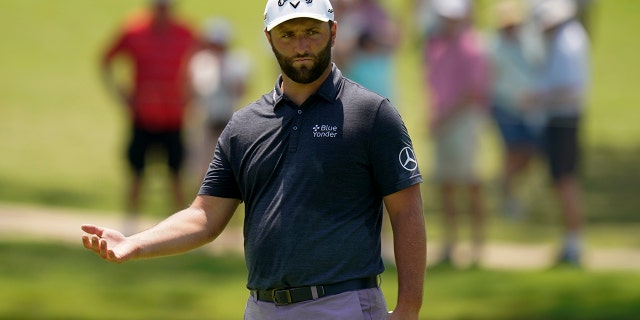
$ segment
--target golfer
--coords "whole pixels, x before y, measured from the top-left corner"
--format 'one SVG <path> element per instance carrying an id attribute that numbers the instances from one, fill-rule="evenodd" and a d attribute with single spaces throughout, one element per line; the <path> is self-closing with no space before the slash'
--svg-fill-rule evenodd
<path id="1" fill-rule="evenodd" d="M 248 297 L 244 319 L 418 319 L 422 301 L 426 259 L 426 237 L 419 184 L 422 180 L 409 135 L 398 113 L 388 100 L 343 77 L 330 58 L 338 27 L 330 0 L 268 0 L 265 12 L 265 34 L 282 71 L 272 91 L 235 113 L 219 139 L 213 158 L 198 195 L 189 208 L 174 214 L 150 229 L 128 237 L 117 231 L 90 225 L 82 225 L 84 246 L 109 261 L 116 262 L 182 253 L 212 241 L 221 233 L 242 201 L 245 205 L 244 239 L 245 258 L 248 274 Z M 381 235 L 383 204 L 391 222 L 398 277 L 398 295 L 393 312 L 389 313 L 379 286 L 379 275 L 385 270 L 381 256 Z"/>

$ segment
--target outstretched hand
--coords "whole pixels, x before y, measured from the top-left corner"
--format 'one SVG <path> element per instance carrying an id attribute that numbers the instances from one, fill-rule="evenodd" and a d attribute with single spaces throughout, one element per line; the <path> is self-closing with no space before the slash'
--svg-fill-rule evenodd
<path id="1" fill-rule="evenodd" d="M 93 225 L 82 225 L 81 228 L 85 233 L 82 237 L 84 247 L 96 253 L 105 260 L 117 263 L 120 263 L 128 260 L 132 258 L 135 248 L 121 232 L 112 229 L 104 228 Z"/>

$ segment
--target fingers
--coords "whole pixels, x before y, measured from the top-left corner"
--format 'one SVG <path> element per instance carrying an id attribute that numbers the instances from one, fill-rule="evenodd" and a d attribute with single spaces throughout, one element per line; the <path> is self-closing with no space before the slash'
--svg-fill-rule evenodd
<path id="1" fill-rule="evenodd" d="M 103 259 L 115 262 L 121 262 L 121 259 L 117 257 L 114 251 L 109 248 L 107 240 L 99 237 L 95 235 L 84 235 L 82 238 L 83 246 L 99 255 Z"/>
<path id="2" fill-rule="evenodd" d="M 81 226 L 81 229 L 85 232 L 90 234 L 94 234 L 100 237 L 103 235 L 104 229 L 97 226 L 88 224 L 85 224 Z"/>
<path id="3" fill-rule="evenodd" d="M 117 263 L 120 263 L 121 261 L 115 254 L 113 250 L 108 250 L 108 260 L 113 261 Z"/>
<path id="4" fill-rule="evenodd" d="M 83 246 L 88 249 L 100 255 L 103 259 L 107 259 L 107 240 L 102 238 L 104 230 L 102 228 L 92 225 L 82 225 L 81 229 L 88 234 L 82 235 Z"/>
<path id="5" fill-rule="evenodd" d="M 113 246 L 118 244 L 113 242 L 114 241 L 113 237 L 119 234 L 112 232 L 112 230 L 99 227 L 92 225 L 82 225 L 81 228 L 85 233 L 82 237 L 82 243 L 85 248 L 94 252 L 99 255 L 102 259 L 113 262 L 119 263 L 125 260 L 123 257 L 119 257 L 113 250 Z"/>
<path id="6" fill-rule="evenodd" d="M 104 239 L 99 239 L 98 242 L 99 251 L 99 255 L 104 259 L 108 259 L 108 254 L 107 241 Z"/>
<path id="7" fill-rule="evenodd" d="M 88 249 L 96 252 L 99 253 L 99 245 L 100 239 L 98 236 L 94 235 L 83 235 L 82 238 L 83 246 Z"/>
<path id="8" fill-rule="evenodd" d="M 82 238 L 83 246 L 87 249 L 92 249 L 91 247 L 91 243 L 90 236 L 86 235 L 83 235 Z"/>
<path id="9" fill-rule="evenodd" d="M 84 247 L 97 253 L 100 253 L 101 249 L 101 240 L 105 241 L 102 245 L 106 246 L 106 240 L 101 239 L 104 231 L 103 229 L 93 225 L 81 225 L 81 229 L 88 234 L 82 235 L 82 240 Z"/>

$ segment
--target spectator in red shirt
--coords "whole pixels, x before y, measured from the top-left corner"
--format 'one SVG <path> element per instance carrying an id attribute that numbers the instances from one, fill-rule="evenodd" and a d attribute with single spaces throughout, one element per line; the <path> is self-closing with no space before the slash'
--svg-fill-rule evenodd
<path id="1" fill-rule="evenodd" d="M 185 152 L 182 139 L 183 120 L 189 97 L 186 64 L 195 46 L 196 38 L 189 26 L 175 18 L 172 13 L 174 3 L 170 0 L 151 0 L 149 12 L 137 15 L 128 21 L 105 52 L 102 62 L 102 74 L 108 89 L 126 108 L 130 116 L 132 129 L 127 151 L 127 158 L 132 170 L 132 175 L 127 198 L 127 212 L 132 224 L 140 209 L 140 197 L 146 158 L 149 151 L 159 148 L 166 157 L 171 175 L 171 186 L 172 196 L 176 207 L 180 208 L 185 205 L 180 174 Z M 133 70 L 133 81 L 117 81 L 114 70 L 114 61 L 118 56 L 128 59 Z M 123 83 L 132 83 L 128 87 Z"/>

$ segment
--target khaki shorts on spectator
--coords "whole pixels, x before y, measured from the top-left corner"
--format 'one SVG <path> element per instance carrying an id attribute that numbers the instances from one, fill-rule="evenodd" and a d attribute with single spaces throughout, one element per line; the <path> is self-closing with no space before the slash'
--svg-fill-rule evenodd
<path id="1" fill-rule="evenodd" d="M 434 175 L 435 180 L 439 182 L 464 183 L 469 183 L 477 180 L 477 161 L 481 127 L 485 119 L 483 113 L 475 108 L 460 111 L 460 112 L 449 119 L 440 130 L 438 135 L 434 137 L 435 164 Z"/>

